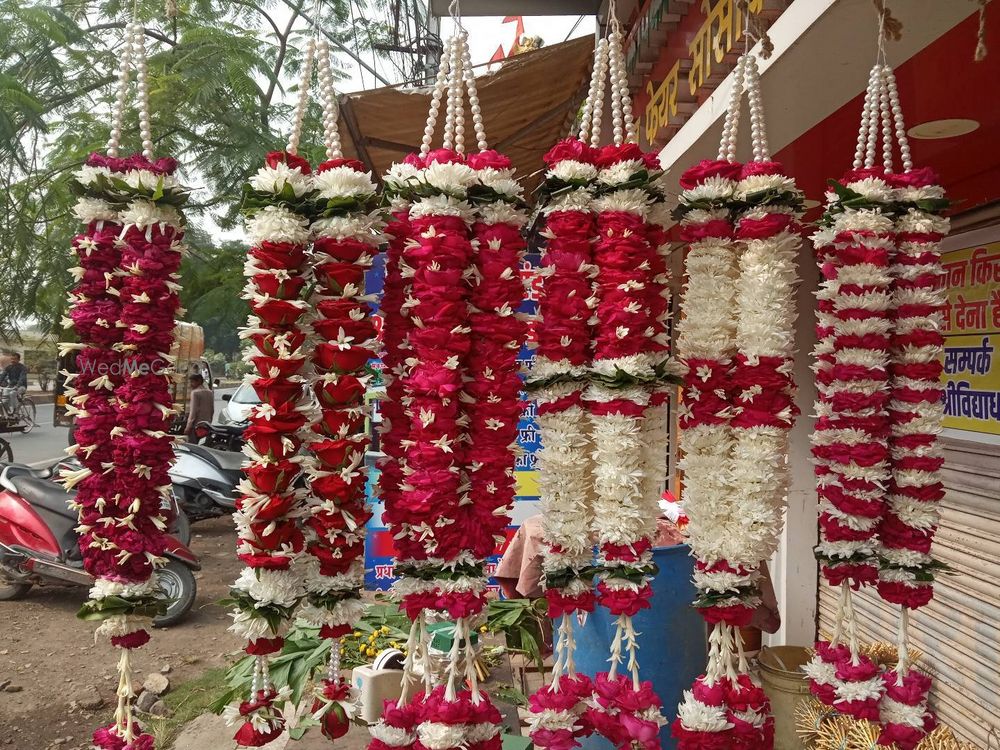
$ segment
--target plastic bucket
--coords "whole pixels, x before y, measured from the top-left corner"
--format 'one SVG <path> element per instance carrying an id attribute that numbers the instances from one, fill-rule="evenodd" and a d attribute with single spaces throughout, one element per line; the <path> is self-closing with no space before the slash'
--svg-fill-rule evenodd
<path id="1" fill-rule="evenodd" d="M 707 650 L 704 622 L 691 605 L 696 593 L 692 583 L 693 563 L 687 544 L 653 549 L 653 560 L 659 567 L 659 572 L 652 582 L 653 595 L 650 609 L 641 611 L 633 620 L 638 633 L 640 675 L 643 680 L 650 680 L 663 703 L 663 715 L 672 722 L 683 693 L 704 670 Z M 604 608 L 598 607 L 581 628 L 574 619 L 575 636 L 577 641 L 575 659 L 578 670 L 592 677 L 608 669 L 609 645 L 615 631 L 615 621 Z M 613 746 L 599 735 L 581 740 L 585 750 L 610 750 Z M 676 746 L 667 725 L 660 731 L 663 750 L 674 750 Z"/>
<path id="2" fill-rule="evenodd" d="M 762 685 L 770 701 L 775 721 L 775 750 L 799 750 L 804 747 L 796 732 L 796 710 L 799 703 L 808 697 L 810 690 L 807 676 L 800 669 L 810 658 L 809 649 L 799 646 L 763 647 L 758 660 Z"/>

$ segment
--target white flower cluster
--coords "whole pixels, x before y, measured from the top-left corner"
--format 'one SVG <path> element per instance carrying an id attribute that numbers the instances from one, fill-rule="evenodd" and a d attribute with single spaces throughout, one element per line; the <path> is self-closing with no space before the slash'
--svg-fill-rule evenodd
<path id="1" fill-rule="evenodd" d="M 311 176 L 310 187 L 317 192 L 318 197 L 325 199 L 344 198 L 352 197 L 366 199 L 374 196 L 377 188 L 370 172 L 359 172 L 347 165 L 343 165 L 315 173 Z"/>
<path id="2" fill-rule="evenodd" d="M 104 200 L 85 197 L 79 197 L 73 208 L 73 212 L 80 222 L 86 224 L 96 221 L 118 222 L 118 211 L 110 204 Z"/>
<path id="3" fill-rule="evenodd" d="M 561 160 L 552 166 L 548 171 L 546 176 L 567 182 L 576 181 L 591 181 L 597 178 L 598 170 L 593 164 L 571 160 Z"/>
<path id="4" fill-rule="evenodd" d="M 139 198 L 130 202 L 120 215 L 118 220 L 126 227 L 133 225 L 140 229 L 146 229 L 158 224 L 161 228 L 170 227 L 177 229 L 183 228 L 183 218 L 178 210 L 172 206 L 165 204 L 158 204 L 150 200 Z"/>
<path id="5" fill-rule="evenodd" d="M 258 211 L 247 221 L 246 230 L 250 243 L 256 245 L 264 242 L 287 243 L 303 245 L 309 242 L 308 219 L 281 206 L 266 206 Z"/>

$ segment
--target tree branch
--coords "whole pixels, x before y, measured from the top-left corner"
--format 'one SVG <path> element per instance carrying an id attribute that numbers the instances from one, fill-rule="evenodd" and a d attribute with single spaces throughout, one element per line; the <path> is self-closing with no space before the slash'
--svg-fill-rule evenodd
<path id="1" fill-rule="evenodd" d="M 302 0 L 298 1 L 292 9 L 292 13 L 284 32 L 278 34 L 279 47 L 272 76 L 267 90 L 262 99 L 261 114 L 261 123 L 265 130 L 269 130 L 269 122 L 268 111 L 278 83 L 280 73 L 287 53 L 288 41 L 294 25 L 301 11 Z"/>

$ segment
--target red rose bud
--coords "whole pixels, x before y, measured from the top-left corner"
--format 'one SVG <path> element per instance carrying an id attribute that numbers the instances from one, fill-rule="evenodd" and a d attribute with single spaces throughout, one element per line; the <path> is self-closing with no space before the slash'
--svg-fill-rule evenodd
<path id="1" fill-rule="evenodd" d="M 340 625 L 325 625 L 321 626 L 319 634 L 320 638 L 327 639 L 333 639 L 342 637 L 353 631 L 353 627 L 349 624 L 342 624 Z"/>
<path id="2" fill-rule="evenodd" d="M 269 242 L 265 241 L 250 249 L 249 255 L 257 260 L 261 266 L 270 269 L 282 269 L 294 271 L 299 269 L 305 262 L 305 246 L 284 242 Z"/>
<path id="3" fill-rule="evenodd" d="M 240 728 L 234 735 L 234 739 L 239 747 L 263 747 L 278 738 L 284 730 L 284 722 L 277 722 L 277 726 L 267 731 L 259 731 L 249 722 L 243 724 Z"/>
<path id="4" fill-rule="evenodd" d="M 335 382 L 324 383 L 318 382 L 315 387 L 316 394 L 322 406 L 348 406 L 356 404 L 364 398 L 365 388 L 358 378 L 348 375 L 343 375 Z"/>
<path id="5" fill-rule="evenodd" d="M 259 378 L 254 382 L 253 387 L 261 401 L 277 408 L 283 405 L 296 402 L 302 394 L 302 384 L 282 378 Z"/>
<path id="6" fill-rule="evenodd" d="M 378 250 L 366 242 L 352 238 L 339 239 L 331 237 L 317 237 L 313 243 L 313 256 L 326 255 L 338 262 L 356 263 L 366 256 L 373 256 Z"/>
<path id="7" fill-rule="evenodd" d="M 276 274 L 260 273 L 254 274 L 251 278 L 259 293 L 267 295 L 271 297 L 283 299 L 294 299 L 300 296 L 306 280 L 304 276 L 293 276 L 281 280 Z"/>
<path id="8" fill-rule="evenodd" d="M 742 167 L 739 163 L 722 160 L 703 160 L 684 172 L 680 180 L 680 184 L 683 189 L 693 189 L 712 177 L 720 177 L 724 179 L 735 180 L 739 179 Z"/>
<path id="9" fill-rule="evenodd" d="M 244 437 L 259 454 L 280 460 L 295 455 L 301 446 L 301 440 L 298 436 L 287 435 L 280 431 L 275 431 L 255 425 L 251 425 L 244 431 Z"/>
<path id="10" fill-rule="evenodd" d="M 286 491 L 299 472 L 297 465 L 287 460 L 272 464 L 262 464 L 254 463 L 245 470 L 250 481 L 258 491 L 268 494 L 274 493 L 278 494 Z"/>
<path id="11" fill-rule="evenodd" d="M 463 154 L 453 150 L 444 148 L 431 150 L 426 156 L 426 164 L 429 165 L 436 163 L 459 163 L 463 162 L 465 158 Z"/>
<path id="12" fill-rule="evenodd" d="M 576 138 L 566 138 L 557 143 L 543 156 L 543 160 L 548 167 L 552 167 L 559 162 L 568 160 L 594 164 L 595 155 L 594 150 L 587 144 Z"/>
<path id="13" fill-rule="evenodd" d="M 332 740 L 338 739 L 346 734 L 350 727 L 351 723 L 343 707 L 340 703 L 334 702 L 323 715 L 320 721 L 321 725 L 321 731 L 324 736 Z M 324 702 L 320 699 L 316 699 L 312 707 L 312 711 L 314 714 L 324 706 Z"/>
<path id="14" fill-rule="evenodd" d="M 339 167 L 345 166 L 357 172 L 362 173 L 369 171 L 365 165 L 360 161 L 354 159 L 336 158 L 322 162 L 317 168 L 316 172 L 321 173 Z"/>
<path id="15" fill-rule="evenodd" d="M 250 339 L 259 351 L 266 356 L 279 356 L 279 349 L 276 338 L 281 335 L 285 344 L 285 350 L 289 353 L 295 353 L 302 345 L 306 338 L 306 332 L 297 330 L 283 332 L 255 333 L 251 335 Z"/>
<path id="16" fill-rule="evenodd" d="M 269 522 L 251 523 L 250 528 L 256 538 L 254 542 L 258 548 L 272 552 L 288 546 L 296 553 L 302 550 L 304 543 L 304 537 L 301 530 L 294 519 L 287 519 L 273 524 Z M 270 528 L 270 533 L 264 533 Z"/>
<path id="17" fill-rule="evenodd" d="M 362 412 L 353 413 L 348 409 L 333 409 L 323 409 L 321 418 L 312 425 L 312 430 L 318 434 L 336 438 L 358 433 L 364 431 L 365 418 Z"/>
<path id="18" fill-rule="evenodd" d="M 334 294 L 341 294 L 347 285 L 352 284 L 359 290 L 364 291 L 364 277 L 365 271 L 364 267 L 354 263 L 328 262 L 317 265 L 314 270 L 318 283 Z"/>
<path id="19" fill-rule="evenodd" d="M 299 168 L 302 174 L 311 174 L 311 169 L 308 160 L 300 156 L 289 153 L 285 151 L 272 151 L 267 154 L 265 161 L 268 167 L 274 168 L 281 163 L 287 164 L 291 168 Z"/>
<path id="20" fill-rule="evenodd" d="M 368 443 L 367 437 L 360 439 L 329 439 L 311 444 L 311 450 L 323 464 L 325 468 L 335 470 L 347 465 L 354 458 L 363 457 Z"/>
<path id="21" fill-rule="evenodd" d="M 296 324 L 308 308 L 304 305 L 297 305 L 288 300 L 273 299 L 262 302 L 251 303 L 252 310 L 263 322 L 271 326 L 286 326 Z"/>
<path id="22" fill-rule="evenodd" d="M 244 650 L 247 654 L 256 656 L 261 655 L 267 655 L 279 652 L 282 648 L 285 640 L 281 637 L 274 638 L 261 638 L 250 641 Z"/>
<path id="23" fill-rule="evenodd" d="M 316 345 L 313 355 L 313 362 L 320 371 L 341 374 L 348 374 L 362 371 L 367 362 L 375 356 L 375 352 L 359 344 L 343 349 L 334 344 L 322 343 Z M 319 320 L 315 326 L 319 332 Z"/>
<path id="24" fill-rule="evenodd" d="M 293 492 L 288 494 L 272 494 L 264 504 L 256 506 L 257 510 L 254 516 L 255 520 L 263 522 L 277 520 L 281 518 L 285 515 L 295 506 L 297 499 Z M 237 508 L 243 511 L 245 504 L 245 498 L 241 498 L 237 500 Z"/>
<path id="25" fill-rule="evenodd" d="M 305 361 L 305 357 L 288 358 L 284 359 L 268 356 L 256 356 L 251 359 L 261 377 L 266 378 L 274 377 L 287 378 L 298 373 Z M 276 374 L 271 370 L 277 370 Z"/>
<path id="26" fill-rule="evenodd" d="M 492 149 L 489 149 L 478 153 L 468 155 L 467 160 L 467 164 L 473 169 L 478 170 L 490 168 L 500 170 L 511 168 L 511 162 L 510 158 Z"/>

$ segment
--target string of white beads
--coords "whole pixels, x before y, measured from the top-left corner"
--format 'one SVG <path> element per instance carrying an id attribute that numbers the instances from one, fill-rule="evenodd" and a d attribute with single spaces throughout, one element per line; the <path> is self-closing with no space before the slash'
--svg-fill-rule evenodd
<path id="1" fill-rule="evenodd" d="M 893 170 L 893 129 L 892 116 L 890 108 L 888 89 L 886 80 L 880 69 L 880 85 L 879 98 L 883 132 L 883 163 L 885 172 L 890 174 Z"/>
<path id="2" fill-rule="evenodd" d="M 328 41 L 324 39 L 319 41 L 318 50 L 318 87 L 323 109 L 324 143 L 326 147 L 326 159 L 340 158 L 342 153 L 338 127 L 338 113 L 337 96 L 334 84 L 330 59 L 330 47 Z"/>
<path id="3" fill-rule="evenodd" d="M 146 53 L 144 31 L 140 25 L 135 25 L 133 46 L 137 53 L 136 67 L 137 71 L 137 94 L 139 109 L 139 123 L 142 153 L 147 159 L 152 159 L 153 153 L 153 148 L 149 99 L 148 72 L 148 64 Z"/>
<path id="4" fill-rule="evenodd" d="M 591 147 L 600 147 L 601 135 L 601 127 L 603 114 L 605 87 L 605 78 L 607 74 L 609 54 L 609 45 L 606 43 L 601 46 L 597 60 L 596 85 L 591 127 L 592 132 L 591 139 Z"/>
<path id="5" fill-rule="evenodd" d="M 461 39 L 462 51 L 462 61 L 471 114 L 479 151 L 485 151 L 488 147 L 485 128 L 476 81 L 467 40 L 467 35 L 463 34 Z"/>
<path id="6" fill-rule="evenodd" d="M 452 74 L 454 78 L 456 95 L 455 106 L 455 148 L 457 152 L 463 153 L 465 149 L 464 142 L 465 99 L 464 94 L 464 63 L 463 56 L 464 32 L 456 39 L 453 59 L 455 68 Z"/>
<path id="7" fill-rule="evenodd" d="M 127 94 L 129 74 L 133 52 L 135 23 L 129 23 L 126 29 L 125 44 L 120 61 L 119 70 L 117 75 L 118 87 L 112 118 L 111 134 L 107 144 L 108 155 L 113 158 L 118 156 L 122 132 L 122 125 L 124 117 L 125 102 Z"/>
<path id="8" fill-rule="evenodd" d="M 864 101 L 855 154 L 855 158 L 853 164 L 854 169 L 859 169 L 863 166 L 864 162 L 869 134 L 869 120 L 875 94 L 874 87 L 876 76 L 875 70 L 873 67 L 869 80 Z"/>
<path id="9" fill-rule="evenodd" d="M 340 677 L 341 655 L 340 657 L 341 638 L 335 638 L 331 644 L 330 657 L 328 661 L 326 679 L 334 683 L 339 681 Z"/>
<path id="10" fill-rule="evenodd" d="M 440 58 L 438 72 L 436 77 L 429 110 L 426 122 L 420 150 L 421 155 L 429 153 L 435 130 L 441 103 L 447 83 L 451 48 L 451 40 L 444 45 Z"/>
<path id="11" fill-rule="evenodd" d="M 620 48 L 621 40 L 621 31 L 616 28 L 611 34 L 610 53 L 609 57 L 612 115 L 612 124 L 613 140 L 616 145 L 621 145 L 624 138 L 623 115 L 621 92 L 618 82 L 619 75 L 619 61 L 617 52 Z"/>
<path id="12" fill-rule="evenodd" d="M 879 104 L 879 98 L 881 77 L 879 73 L 878 66 L 873 68 L 872 93 L 872 100 L 869 115 L 868 135 L 866 146 L 865 168 L 874 168 L 879 132 L 879 117 L 880 113 Z"/>
<path id="13" fill-rule="evenodd" d="M 768 161 L 770 156 L 766 130 L 766 125 L 760 89 L 760 80 L 756 57 L 752 55 L 748 59 L 747 70 L 748 78 L 747 83 L 748 105 L 750 110 L 753 158 L 755 162 Z"/>
<path id="14" fill-rule="evenodd" d="M 448 77 L 447 81 L 448 91 L 448 97 L 443 142 L 443 148 L 452 149 L 454 145 L 455 122 L 459 96 L 458 83 L 455 77 L 456 60 L 457 50 L 458 42 L 457 37 L 452 37 L 449 44 Z"/>
<path id="15" fill-rule="evenodd" d="M 622 117 L 625 141 L 637 142 L 637 132 L 633 115 L 632 101 L 629 91 L 629 86 L 624 54 L 623 37 L 619 29 L 613 41 L 612 53 L 617 61 L 617 72 L 613 74 L 612 85 L 616 86 L 621 103 Z"/>
<path id="16" fill-rule="evenodd" d="M 300 77 L 298 102 L 293 122 L 292 130 L 288 140 L 286 151 L 291 154 L 296 154 L 300 142 L 303 122 L 308 101 L 308 95 L 311 81 L 312 69 L 316 51 L 316 38 L 310 38 L 307 42 L 305 56 Z"/>
<path id="17" fill-rule="evenodd" d="M 589 88 L 581 117 L 581 125 L 579 133 L 580 140 L 586 142 L 590 137 L 591 128 L 594 109 L 596 102 L 596 94 L 600 68 L 599 61 L 602 55 L 606 53 L 607 45 L 607 38 L 602 38 L 596 47 Z"/>
<path id="18" fill-rule="evenodd" d="M 730 162 L 735 161 L 736 147 L 742 97 L 744 86 L 745 70 L 747 62 L 747 56 L 743 55 L 739 59 L 734 70 L 734 80 L 726 115 L 718 155 L 720 161 L 724 159 Z"/>
<path id="19" fill-rule="evenodd" d="M 896 139 L 899 145 L 902 165 L 904 172 L 908 172 L 913 169 L 913 164 L 908 137 L 905 127 L 896 80 L 892 69 L 886 65 L 883 70 L 889 93 L 890 106 L 893 116 Z"/>

